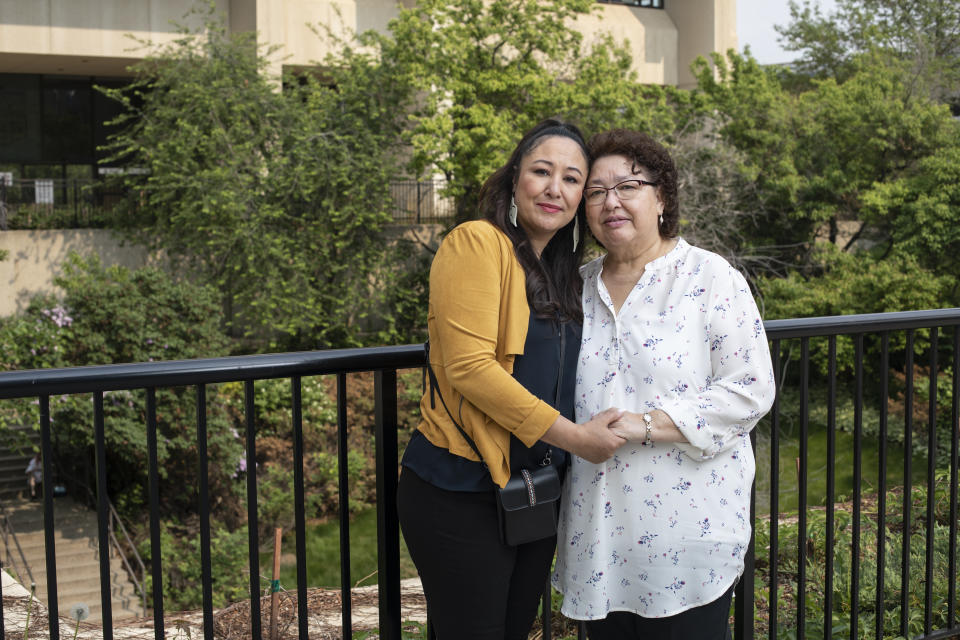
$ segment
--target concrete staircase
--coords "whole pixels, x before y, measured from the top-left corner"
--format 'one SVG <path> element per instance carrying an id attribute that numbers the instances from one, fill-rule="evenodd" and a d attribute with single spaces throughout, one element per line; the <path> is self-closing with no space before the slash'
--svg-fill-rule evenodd
<path id="1" fill-rule="evenodd" d="M 89 623 L 101 621 L 100 572 L 96 513 L 66 497 L 56 497 L 54 501 L 54 510 L 58 608 L 61 616 L 69 616 L 69 610 L 74 604 L 85 603 L 90 609 Z M 25 500 L 12 501 L 4 500 L 5 508 L 36 584 L 36 597 L 47 604 L 47 577 L 42 502 Z M 111 577 L 110 586 L 113 620 L 142 616 L 142 601 L 116 553 L 111 551 L 110 563 Z M 22 575 L 19 580 L 29 591 L 31 582 L 27 575 Z"/>
<path id="2" fill-rule="evenodd" d="M 0 501 L 6 503 L 12 500 L 29 495 L 25 470 L 33 454 L 30 447 L 34 444 L 39 450 L 40 442 L 40 434 L 35 430 L 28 427 L 11 427 L 12 439 L 22 445 L 18 448 L 12 445 L 5 439 L 0 439 Z"/>

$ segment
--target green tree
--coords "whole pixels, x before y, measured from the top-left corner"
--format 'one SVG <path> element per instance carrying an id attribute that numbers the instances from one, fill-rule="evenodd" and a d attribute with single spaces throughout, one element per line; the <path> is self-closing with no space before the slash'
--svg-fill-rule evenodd
<path id="1" fill-rule="evenodd" d="M 825 15 L 812 0 L 804 0 L 802 4 L 790 0 L 791 21 L 788 25 L 776 27 L 785 48 L 802 54 L 796 65 L 801 72 L 819 77 L 832 77 L 842 81 L 857 71 L 857 58 L 865 54 L 881 54 L 895 67 L 897 62 L 911 85 L 927 91 L 935 100 L 952 102 L 955 109 L 960 109 L 960 4 L 938 0 L 925 0 L 907 3 L 890 0 L 838 0 L 836 11 Z"/>
<path id="2" fill-rule="evenodd" d="M 219 306 L 213 289 L 173 278 L 167 272 L 151 267 L 133 270 L 118 266 L 103 267 L 97 259 L 71 255 L 55 282 L 63 296 L 35 296 L 24 313 L 0 321 L 0 369 L 12 370 L 185 359 L 225 355 L 228 342 L 222 332 Z M 104 408 L 109 494 L 121 513 L 132 514 L 145 503 L 147 459 L 144 391 L 105 391 Z M 164 512 L 178 512 L 195 510 L 195 495 L 182 488 L 194 486 L 197 466 L 195 424 L 195 395 L 192 389 L 172 388 L 157 390 L 158 454 Z M 82 498 L 81 486 L 94 487 L 93 400 L 89 394 L 51 396 L 50 401 L 51 422 L 55 435 L 56 473 Z M 228 504 L 233 493 L 235 463 L 242 455 L 242 444 L 232 431 L 215 389 L 209 390 L 208 419 L 211 493 Z M 6 402 L 0 409 L 0 425 L 40 425 L 36 400 Z M 6 436 L 16 432 L 3 427 Z"/>
<path id="3" fill-rule="evenodd" d="M 326 61 L 331 68 L 355 68 L 355 63 L 387 65 L 395 81 L 416 91 L 417 100 L 410 105 L 409 126 L 404 137 L 410 148 L 409 173 L 418 179 L 440 174 L 449 181 L 448 195 L 456 198 L 459 221 L 475 217 L 478 191 L 485 179 L 503 162 L 522 132 L 544 117 L 559 115 L 582 125 L 588 132 L 627 125 L 658 132 L 673 131 L 674 110 L 670 103 L 674 94 L 659 87 L 643 87 L 634 81 L 627 50 L 605 37 L 587 47 L 572 21 L 596 6 L 589 0 L 426 0 L 400 12 L 383 33 L 369 32 L 358 35 L 356 42 L 342 45 L 352 57 L 333 56 Z M 362 59 L 351 53 L 356 50 L 374 51 L 372 58 Z"/>
<path id="4" fill-rule="evenodd" d="M 352 345 L 361 342 L 365 318 L 376 308 L 385 288 L 376 286 L 378 272 L 387 268 L 389 256 L 379 230 L 389 221 L 389 180 L 396 175 L 393 139 L 402 113 L 403 87 L 384 77 L 379 64 L 354 65 L 349 73 L 332 68 L 321 83 L 312 76 L 286 77 L 284 91 L 266 73 L 267 52 L 256 49 L 252 34 L 231 34 L 210 10 L 199 33 L 184 29 L 176 42 L 157 48 L 134 68 L 138 78 L 131 88 L 103 91 L 123 104 L 126 112 L 114 122 L 120 129 L 108 146 L 112 161 L 133 169 L 122 178 L 129 195 L 118 223 L 142 243 L 165 250 L 175 264 L 218 287 L 230 332 L 268 340 L 274 349 Z"/>
<path id="5" fill-rule="evenodd" d="M 922 174 L 937 151 L 957 144 L 957 127 L 946 107 L 904 85 L 900 76 L 888 74 L 886 65 L 868 56 L 858 59 L 856 72 L 842 83 L 832 78 L 816 80 L 798 93 L 785 88 L 775 70 L 761 68 L 754 60 L 731 53 L 728 58 L 714 57 L 717 73 L 703 61 L 697 68 L 700 89 L 714 106 L 721 137 L 743 155 L 741 170 L 758 189 L 761 225 L 755 230 L 754 243 L 783 247 L 781 276 L 793 266 L 817 270 L 817 260 L 811 259 L 810 251 L 819 238 L 841 243 L 846 252 L 872 245 L 880 254 L 888 254 L 891 245 L 904 239 L 894 235 L 885 204 L 893 186 L 910 176 Z M 949 220 L 956 220 L 960 210 L 948 208 Z"/>
<path id="6" fill-rule="evenodd" d="M 880 184 L 864 196 L 864 219 L 884 230 L 884 255 L 911 255 L 931 273 L 937 273 L 949 279 L 949 285 L 944 288 L 940 306 L 960 304 L 960 226 L 957 221 L 960 214 L 960 126 L 954 126 L 953 144 L 947 144 L 923 159 L 904 176 L 892 182 Z"/>

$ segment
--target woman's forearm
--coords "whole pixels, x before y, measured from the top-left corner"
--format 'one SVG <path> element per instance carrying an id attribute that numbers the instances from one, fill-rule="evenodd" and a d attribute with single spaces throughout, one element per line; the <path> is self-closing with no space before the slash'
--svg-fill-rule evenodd
<path id="1" fill-rule="evenodd" d="M 622 417 L 623 411 L 611 408 L 598 414 L 588 421 L 581 424 L 572 422 L 560 415 L 541 437 L 543 441 L 566 450 L 593 463 L 600 463 L 610 458 L 616 450 L 625 442 L 624 438 L 613 432 L 611 425 Z"/>
<path id="2" fill-rule="evenodd" d="M 652 442 L 677 443 L 690 443 L 666 412 L 658 409 L 648 412 L 651 418 L 650 438 Z M 638 442 L 647 441 L 647 429 L 642 413 L 625 412 L 620 420 L 609 425 L 611 431 L 629 441 Z"/>

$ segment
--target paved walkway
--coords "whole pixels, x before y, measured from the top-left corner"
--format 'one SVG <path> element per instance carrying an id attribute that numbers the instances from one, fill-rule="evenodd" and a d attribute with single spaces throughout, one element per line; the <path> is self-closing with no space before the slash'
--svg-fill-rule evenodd
<path id="1" fill-rule="evenodd" d="M 311 640 L 341 639 L 341 625 L 340 592 L 332 590 L 310 589 L 308 593 L 309 633 Z M 20 637 L 26 624 L 28 604 L 30 600 L 29 591 L 1 570 L 2 580 L 4 630 L 8 637 Z M 214 624 L 216 638 L 249 638 L 249 609 L 247 603 L 238 603 L 214 612 Z M 375 586 L 355 588 L 352 593 L 352 619 L 354 632 L 375 629 L 378 625 L 377 590 Z M 166 613 L 164 624 L 164 638 L 190 640 L 203 637 L 203 614 L 199 611 Z M 402 617 L 404 621 L 426 622 L 426 606 L 418 578 L 401 581 Z M 120 620 L 114 624 L 114 638 L 121 640 L 149 640 L 155 638 L 153 619 Z M 297 638 L 296 593 L 282 593 L 278 626 L 282 640 Z M 30 606 L 30 638 L 49 638 L 47 608 L 35 598 Z M 80 622 L 77 640 L 98 640 L 103 637 L 101 626 Z M 63 616 L 61 611 L 60 624 L 60 638 L 73 637 L 77 625 L 75 621 Z M 264 637 L 268 634 L 269 598 L 265 598 L 262 605 Z"/>

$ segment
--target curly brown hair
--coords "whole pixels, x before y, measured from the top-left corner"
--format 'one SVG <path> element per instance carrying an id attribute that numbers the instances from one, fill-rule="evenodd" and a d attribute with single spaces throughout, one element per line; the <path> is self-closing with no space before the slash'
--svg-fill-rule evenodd
<path id="1" fill-rule="evenodd" d="M 647 134 L 629 129 L 615 129 L 591 136 L 588 146 L 594 161 L 602 157 L 616 155 L 624 156 L 632 162 L 632 172 L 644 171 L 651 182 L 656 183 L 657 194 L 663 205 L 663 222 L 659 227 L 659 232 L 662 238 L 672 238 L 678 236 L 679 226 L 679 209 L 677 173 L 673 159 L 664 147 Z"/>

